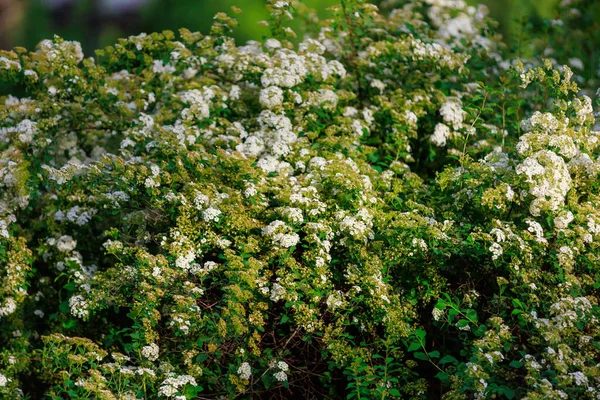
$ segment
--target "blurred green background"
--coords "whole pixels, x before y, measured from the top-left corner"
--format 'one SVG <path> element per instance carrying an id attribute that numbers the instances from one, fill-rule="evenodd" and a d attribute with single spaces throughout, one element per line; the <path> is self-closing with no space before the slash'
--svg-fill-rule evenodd
<path id="1" fill-rule="evenodd" d="M 231 6 L 238 6 L 244 11 L 238 18 L 240 25 L 235 34 L 236 38 L 241 42 L 251 39 L 259 39 L 267 32 L 256 24 L 267 17 L 264 0 L 0 0 L 0 48 L 9 48 L 15 46 L 21 46 L 31 49 L 41 40 L 57 34 L 67 39 L 81 41 L 86 53 L 90 54 L 94 49 L 111 44 L 118 38 L 142 32 L 160 31 L 165 29 L 176 30 L 181 27 L 204 32 L 210 27 L 214 14 L 220 11 L 229 12 Z M 500 29 L 504 36 L 509 39 L 518 31 L 518 20 L 524 16 L 539 18 L 553 17 L 552 11 L 558 0 L 467 0 L 471 4 L 485 3 L 490 9 L 491 15 L 500 22 Z M 304 0 L 305 4 L 317 10 L 322 17 L 327 17 L 327 8 L 340 0 Z"/>

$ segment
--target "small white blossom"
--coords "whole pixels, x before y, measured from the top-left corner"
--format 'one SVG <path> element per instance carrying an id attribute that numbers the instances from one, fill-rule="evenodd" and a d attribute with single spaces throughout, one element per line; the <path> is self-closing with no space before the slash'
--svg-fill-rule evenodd
<path id="1" fill-rule="evenodd" d="M 154 361 L 158 359 L 159 355 L 159 346 L 154 343 L 150 343 L 152 344 L 143 347 L 141 351 L 143 356 L 151 361 Z"/>
<path id="2" fill-rule="evenodd" d="M 249 380 L 251 376 L 252 373 L 250 364 L 247 362 L 243 362 L 237 371 L 241 379 L 245 380 Z"/>

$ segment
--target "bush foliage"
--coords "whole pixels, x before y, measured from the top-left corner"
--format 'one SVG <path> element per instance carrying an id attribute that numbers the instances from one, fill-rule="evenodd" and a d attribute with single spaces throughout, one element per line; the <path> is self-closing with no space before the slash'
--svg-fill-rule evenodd
<path id="1" fill-rule="evenodd" d="M 387 1 L 379 8 L 356 0 L 344 0 L 331 10 L 331 19 L 319 21 L 302 3 L 281 1 L 269 3 L 271 38 L 238 46 L 230 36 L 236 20 L 219 13 L 207 34 L 186 31 L 134 35 L 85 59 L 79 44 L 56 37 L 42 42 L 34 53 L 21 48 L 0 53 L 0 80 L 15 93 L 0 98 L 0 393 L 3 398 L 151 399 L 158 398 L 448 398 L 598 399 L 600 391 L 600 334 L 598 297 L 600 288 L 600 133 L 594 114 L 599 62 L 597 26 L 585 22 L 596 6 L 593 1 L 563 0 L 559 19 L 541 26 L 525 25 L 516 47 L 503 44 L 483 6 L 470 8 L 461 0 Z M 304 21 L 304 31 L 290 29 L 290 19 Z"/>

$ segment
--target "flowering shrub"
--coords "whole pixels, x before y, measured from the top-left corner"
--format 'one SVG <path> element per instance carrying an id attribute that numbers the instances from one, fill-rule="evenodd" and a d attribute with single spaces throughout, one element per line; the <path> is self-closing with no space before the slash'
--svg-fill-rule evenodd
<path id="1" fill-rule="evenodd" d="M 270 3 L 272 38 L 239 46 L 228 36 L 236 21 L 220 13 L 207 35 L 187 31 L 140 34 L 97 52 L 97 58 L 85 58 L 78 43 L 58 39 L 43 41 L 34 53 L 21 48 L 0 53 L 0 78 L 13 94 L 0 97 L 0 333 L 0 392 L 3 397 L 132 399 L 139 398 L 426 398 L 433 395 L 451 399 L 506 397 L 530 399 L 562 398 L 597 399 L 600 392 L 600 334 L 598 297 L 600 288 L 600 142 L 594 114 L 599 54 L 576 53 L 581 47 L 564 47 L 565 31 L 582 40 L 594 40 L 583 21 L 594 2 L 563 1 L 568 19 L 547 25 L 547 40 L 527 42 L 533 57 L 519 56 L 502 43 L 483 7 L 467 7 L 462 0 L 389 1 L 378 8 L 358 1 L 342 0 L 330 20 L 320 21 L 300 3 L 279 1 Z M 302 41 L 287 24 L 292 17 L 308 22 Z"/>

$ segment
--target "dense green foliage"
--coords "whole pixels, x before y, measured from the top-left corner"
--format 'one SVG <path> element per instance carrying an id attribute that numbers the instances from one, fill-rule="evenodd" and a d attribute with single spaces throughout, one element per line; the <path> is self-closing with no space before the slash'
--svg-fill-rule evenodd
<path id="1" fill-rule="evenodd" d="M 0 96 L 0 394 L 6 398 L 148 399 L 161 398 L 449 398 L 597 399 L 600 392 L 600 336 L 598 299 L 600 288 L 600 132 L 594 112 L 600 54 L 594 53 L 600 32 L 585 19 L 595 11 L 594 1 L 562 1 L 562 19 L 526 25 L 520 47 L 505 47 L 482 7 L 469 7 L 461 0 L 388 1 L 379 7 L 356 0 L 342 0 L 323 21 L 299 2 L 273 1 L 268 5 L 271 39 L 239 45 L 230 36 L 237 23 L 230 15 L 218 14 L 209 33 L 184 31 L 134 35 L 85 59 L 79 44 L 56 37 L 42 42 L 34 53 L 21 48 L 0 53 L 0 82 L 25 94 Z"/>

